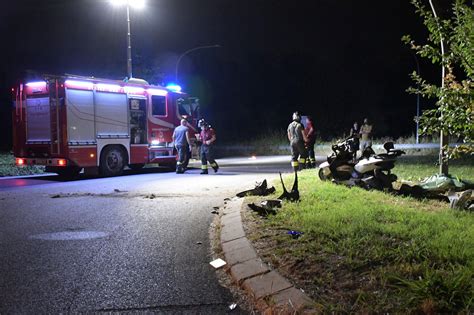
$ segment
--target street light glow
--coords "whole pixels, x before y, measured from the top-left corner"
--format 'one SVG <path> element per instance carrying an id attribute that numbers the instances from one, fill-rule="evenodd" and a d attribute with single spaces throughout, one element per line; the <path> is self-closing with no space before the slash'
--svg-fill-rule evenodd
<path id="1" fill-rule="evenodd" d="M 129 5 L 130 6 L 137 9 L 143 9 L 145 6 L 145 0 L 110 0 L 111 4 L 112 4 L 115 6 Z"/>
<path id="2" fill-rule="evenodd" d="M 123 5 L 127 3 L 127 0 L 110 0 L 110 3 L 115 6 L 119 6 Z"/>
<path id="3" fill-rule="evenodd" d="M 137 9 L 143 9 L 145 6 L 145 0 L 128 0 L 129 5 Z"/>

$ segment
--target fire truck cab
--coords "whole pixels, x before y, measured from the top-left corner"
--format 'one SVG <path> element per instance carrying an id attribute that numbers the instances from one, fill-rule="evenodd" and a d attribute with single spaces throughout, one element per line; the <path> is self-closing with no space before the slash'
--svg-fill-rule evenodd
<path id="1" fill-rule="evenodd" d="M 105 176 L 121 175 L 126 165 L 133 169 L 140 168 L 149 163 L 156 163 L 173 167 L 176 163 L 176 154 L 172 140 L 173 131 L 183 117 L 187 119 L 191 126 L 196 126 L 199 115 L 199 100 L 178 91 L 173 91 L 161 86 L 151 85 L 140 79 L 131 79 L 126 82 L 121 81 L 69 75 L 62 76 L 44 76 L 43 80 L 21 84 L 14 90 L 15 105 L 13 113 L 13 149 L 17 165 L 46 165 L 46 171 L 68 176 L 76 175 L 83 169 L 89 173 L 99 173 Z M 194 136 L 197 129 L 189 133 Z"/>

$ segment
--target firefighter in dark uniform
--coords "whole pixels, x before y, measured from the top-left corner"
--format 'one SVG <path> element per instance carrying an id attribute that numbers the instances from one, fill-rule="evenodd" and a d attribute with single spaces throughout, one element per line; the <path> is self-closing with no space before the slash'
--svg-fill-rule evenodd
<path id="1" fill-rule="evenodd" d="M 291 164 L 294 170 L 297 171 L 305 167 L 306 160 L 307 156 L 307 151 L 305 147 L 305 144 L 308 140 L 304 132 L 304 128 L 301 122 L 301 117 L 299 113 L 295 112 L 292 117 L 293 121 L 289 125 L 287 131 L 287 135 L 290 142 L 291 150 L 292 160 Z"/>
<path id="2" fill-rule="evenodd" d="M 307 151 L 308 156 L 308 160 L 306 162 L 307 167 L 312 168 L 314 168 L 316 165 L 315 153 L 314 149 L 316 140 L 316 132 L 314 126 L 314 122 L 312 116 L 307 116 L 306 121 L 306 126 L 304 132 L 307 138 L 307 142 L 305 144 Z"/>
<path id="3" fill-rule="evenodd" d="M 199 122 L 199 126 L 201 129 L 200 136 L 200 140 L 202 143 L 200 152 L 201 154 L 201 174 L 208 174 L 208 167 L 207 163 L 209 162 L 215 173 L 218 171 L 219 167 L 213 156 L 214 154 L 214 144 L 216 140 L 216 136 L 215 132 L 207 122 L 203 118 Z"/>

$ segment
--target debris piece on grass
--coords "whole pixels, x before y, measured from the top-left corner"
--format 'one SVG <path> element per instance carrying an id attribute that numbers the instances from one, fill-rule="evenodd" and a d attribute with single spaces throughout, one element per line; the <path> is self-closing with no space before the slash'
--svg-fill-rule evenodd
<path id="1" fill-rule="evenodd" d="M 256 187 L 253 189 L 248 190 L 240 192 L 236 195 L 237 197 L 254 196 L 265 196 L 275 192 L 275 188 L 273 186 L 269 188 L 267 188 L 267 183 L 266 179 L 261 183 L 257 183 Z"/>
<path id="2" fill-rule="evenodd" d="M 212 266 L 216 269 L 220 268 L 228 263 L 225 262 L 225 261 L 219 258 L 210 262 L 211 266 Z"/>
<path id="3" fill-rule="evenodd" d="M 275 199 L 271 200 L 266 200 L 261 202 L 261 206 L 262 206 L 267 209 L 281 208 L 282 206 L 282 200 L 278 199 Z"/>
<path id="4" fill-rule="evenodd" d="M 290 235 L 291 235 L 293 239 L 297 239 L 303 235 L 305 233 L 293 230 L 290 230 L 286 233 Z"/>
<path id="5" fill-rule="evenodd" d="M 280 200 L 286 199 L 292 201 L 298 201 L 300 198 L 300 196 L 298 188 L 298 182 L 297 171 L 295 171 L 295 179 L 293 185 L 293 186 L 290 192 L 288 192 L 284 184 L 282 177 L 281 172 L 279 173 L 283 189 L 283 194 L 277 199 L 282 199 Z"/>
<path id="6" fill-rule="evenodd" d="M 256 205 L 253 203 L 249 204 L 247 204 L 249 208 L 256 212 L 261 216 L 267 217 L 269 214 L 276 214 L 276 211 L 273 209 L 269 209 Z"/>
<path id="7" fill-rule="evenodd" d="M 470 189 L 462 192 L 457 193 L 455 192 L 449 192 L 448 196 L 450 203 L 450 207 L 454 209 L 468 210 L 472 210 L 474 203 L 474 190 Z"/>

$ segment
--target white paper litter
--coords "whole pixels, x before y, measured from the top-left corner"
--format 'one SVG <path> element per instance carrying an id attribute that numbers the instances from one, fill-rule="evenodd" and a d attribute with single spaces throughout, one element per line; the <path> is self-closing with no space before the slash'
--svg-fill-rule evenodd
<path id="1" fill-rule="evenodd" d="M 223 260 L 219 258 L 215 260 L 210 262 L 210 263 L 213 267 L 217 269 L 227 264 L 226 263 L 224 260 Z"/>

